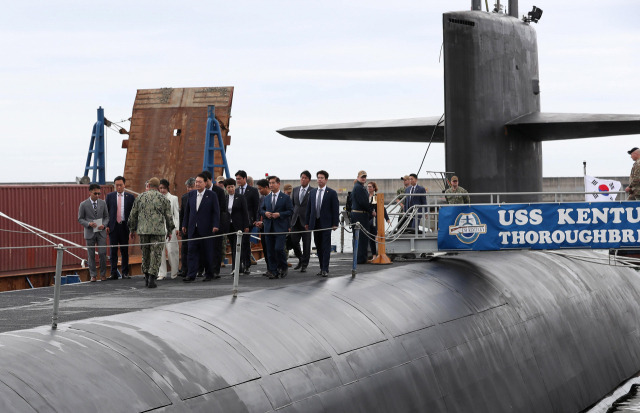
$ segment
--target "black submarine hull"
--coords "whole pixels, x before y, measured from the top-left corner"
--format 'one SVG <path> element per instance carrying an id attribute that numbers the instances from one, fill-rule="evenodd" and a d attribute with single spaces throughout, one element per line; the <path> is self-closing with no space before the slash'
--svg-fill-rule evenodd
<path id="1" fill-rule="evenodd" d="M 201 411 L 248 412 L 472 412 L 579 412 L 593 404 L 640 369 L 640 278 L 635 270 L 546 252 L 511 251 L 505 252 L 470 253 L 385 269 L 354 278 L 342 277 L 248 293 L 237 298 L 221 297 L 60 325 L 57 331 L 45 327 L 0 334 L 0 412 L 54 411 L 163 412 Z"/>

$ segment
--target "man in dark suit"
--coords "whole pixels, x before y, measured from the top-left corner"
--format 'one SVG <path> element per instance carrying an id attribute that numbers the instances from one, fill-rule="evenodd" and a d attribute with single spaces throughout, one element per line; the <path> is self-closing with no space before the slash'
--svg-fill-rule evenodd
<path id="1" fill-rule="evenodd" d="M 318 188 L 311 191 L 307 208 L 308 223 L 305 229 L 312 230 L 316 230 L 313 234 L 320 265 L 320 271 L 317 275 L 328 278 L 331 247 L 331 233 L 328 228 L 333 230 L 337 229 L 339 220 L 339 204 L 336 191 L 326 186 L 329 174 L 325 170 L 321 170 L 316 173 Z"/>
<path id="2" fill-rule="evenodd" d="M 219 229 L 221 234 L 227 232 L 227 228 L 223 227 L 223 223 L 228 221 L 227 216 L 226 218 L 227 212 L 225 202 L 226 191 L 219 186 L 213 184 L 211 172 L 205 170 L 201 173 L 208 179 L 205 183 L 206 189 L 213 191 L 216 195 L 219 203 L 220 219 L 220 225 Z M 223 236 L 213 238 L 213 269 L 212 269 L 214 278 L 219 278 L 220 270 L 224 254 L 223 249 Z"/>
<path id="3" fill-rule="evenodd" d="M 247 183 L 247 173 L 243 170 L 238 170 L 235 175 L 236 181 L 236 193 L 243 195 L 246 200 L 250 223 L 253 225 L 259 218 L 259 210 L 260 198 L 258 190 Z M 243 236 L 242 244 L 241 259 L 243 266 L 245 275 L 250 274 L 251 258 L 251 251 L 250 236 Z"/>
<path id="4" fill-rule="evenodd" d="M 236 253 L 237 231 L 242 231 L 244 234 L 242 238 L 249 237 L 249 229 L 250 227 L 246 200 L 243 195 L 237 194 L 235 186 L 237 180 L 229 178 L 224 181 L 226 192 L 225 202 L 227 206 L 228 215 L 228 221 L 227 226 L 229 235 L 228 236 L 229 242 L 231 246 L 232 253 L 231 257 L 234 262 L 234 270 L 237 266 L 236 259 Z M 241 274 L 244 270 L 242 260 L 240 260 L 239 270 Z"/>
<path id="5" fill-rule="evenodd" d="M 205 279 L 202 281 L 209 281 L 217 277 L 213 274 L 213 258 L 212 253 L 214 249 L 214 244 L 212 236 L 216 234 L 220 227 L 220 206 L 216 194 L 205 187 L 206 177 L 202 172 L 196 178 L 195 184 L 196 190 L 190 192 L 186 206 L 182 226 L 182 231 L 187 233 L 189 241 L 188 269 L 188 273 L 183 282 L 191 282 L 195 281 L 201 260 L 204 264 L 205 274 Z"/>
<path id="6" fill-rule="evenodd" d="M 180 236 L 184 242 L 181 243 L 181 267 L 178 273 L 178 276 L 185 277 L 188 271 L 188 242 L 186 242 L 188 239 L 188 235 L 180 230 Z M 181 198 L 181 204 L 179 214 L 179 219 L 180 227 L 182 227 L 182 223 L 184 218 L 184 211 L 186 207 L 188 200 L 189 192 L 195 189 L 195 178 L 189 178 L 185 183 L 187 191 Z"/>
<path id="7" fill-rule="evenodd" d="M 111 245 L 110 253 L 111 271 L 111 276 L 107 279 L 116 280 L 119 278 L 117 269 L 118 255 L 118 246 L 119 244 L 121 255 L 121 274 L 123 279 L 129 279 L 128 250 L 129 230 L 127 225 L 129 217 L 135 198 L 132 194 L 125 192 L 125 185 L 126 181 L 123 176 L 117 176 L 114 180 L 114 184 L 116 191 L 109 193 L 106 197 L 106 202 L 110 217 L 108 226 L 106 230 L 109 237 L 109 242 Z"/>
<path id="8" fill-rule="evenodd" d="M 258 219 L 252 224 L 259 229 L 261 243 L 266 266 L 269 268 L 268 253 L 267 255 L 266 246 L 267 245 L 264 230 L 264 219 L 260 213 L 256 218 Z M 261 211 L 263 206 L 265 197 L 270 193 L 268 186 L 270 185 L 267 179 L 261 179 L 256 182 L 257 189 L 259 193 L 259 211 Z M 262 276 L 268 276 L 268 271 Z"/>
<path id="9" fill-rule="evenodd" d="M 98 251 L 100 263 L 100 273 L 102 282 L 106 280 L 106 235 L 104 229 L 109 225 L 109 214 L 105 201 L 99 198 L 101 193 L 101 189 L 100 185 L 94 183 L 89 186 L 89 198 L 82 202 L 79 207 L 78 216 L 78 221 L 84 228 L 84 237 L 86 242 L 88 254 L 88 260 L 91 282 L 97 281 L 97 274 L 95 258 L 95 247 L 98 246 Z"/>
<path id="10" fill-rule="evenodd" d="M 280 179 L 276 176 L 268 177 L 271 193 L 265 196 L 261 212 L 264 219 L 265 237 L 267 246 L 268 264 L 268 275 L 270 279 L 283 278 L 287 276 L 288 270 L 285 248 L 286 234 L 289 229 L 290 220 L 293 210 L 293 206 L 289 196 L 280 191 Z"/>
<path id="11" fill-rule="evenodd" d="M 426 194 L 426 189 L 423 187 L 417 184 L 417 174 L 413 173 L 409 175 L 410 186 L 405 189 L 405 194 L 412 195 L 407 197 L 406 196 L 405 207 L 405 211 L 409 211 L 410 208 L 417 205 L 425 205 L 427 202 L 426 196 L 416 195 L 412 194 Z M 424 211 L 423 207 L 418 209 L 412 224 L 412 227 L 416 229 L 416 233 L 418 230 L 418 225 Z"/>
<path id="12" fill-rule="evenodd" d="M 300 231 L 304 231 L 305 227 L 308 223 L 307 218 L 307 207 L 311 188 L 309 184 L 311 177 L 310 171 L 305 170 L 300 175 L 300 186 L 294 187 L 292 195 L 293 211 L 291 223 L 291 240 L 293 244 L 293 249 L 295 254 L 299 261 L 294 270 L 300 269 L 301 272 L 305 272 L 309 262 L 311 246 L 311 233 L 305 232 L 301 233 Z M 301 238 L 303 247 L 300 250 L 300 242 Z"/>

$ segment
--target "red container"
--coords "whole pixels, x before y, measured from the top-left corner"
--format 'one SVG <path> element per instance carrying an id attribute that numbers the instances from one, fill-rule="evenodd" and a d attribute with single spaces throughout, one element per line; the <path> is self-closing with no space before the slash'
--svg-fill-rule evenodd
<path id="1" fill-rule="evenodd" d="M 78 209 L 81 202 L 89 197 L 88 185 L 68 184 L 35 185 L 28 184 L 0 185 L 0 212 L 12 218 L 65 239 L 57 239 L 50 235 L 42 234 L 47 240 L 30 232 L 7 218 L 0 216 L 0 275 L 20 271 L 56 267 L 56 251 L 52 245 L 61 243 L 67 247 L 73 243 L 85 246 L 83 228 L 78 222 Z M 68 248 L 69 253 L 65 252 L 63 265 L 79 265 L 81 260 L 87 258 L 87 251 L 77 248 Z M 105 199 L 106 194 L 114 190 L 113 185 L 103 185 L 101 199 Z M 4 249 L 7 247 L 20 247 L 16 249 Z M 74 257 L 71 253 L 79 257 Z"/>

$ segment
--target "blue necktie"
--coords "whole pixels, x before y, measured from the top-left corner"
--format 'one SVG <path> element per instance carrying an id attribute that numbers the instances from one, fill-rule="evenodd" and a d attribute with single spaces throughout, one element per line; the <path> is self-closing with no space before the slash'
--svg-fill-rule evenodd
<path id="1" fill-rule="evenodd" d="M 321 206 L 322 194 L 322 190 L 324 189 L 319 189 L 317 195 L 316 203 L 317 201 L 316 209 L 317 211 L 316 218 L 319 218 L 320 214 Z"/>

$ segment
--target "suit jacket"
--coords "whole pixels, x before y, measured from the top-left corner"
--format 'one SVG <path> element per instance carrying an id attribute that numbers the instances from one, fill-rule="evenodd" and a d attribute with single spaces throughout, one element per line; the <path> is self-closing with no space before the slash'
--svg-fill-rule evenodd
<path id="1" fill-rule="evenodd" d="M 273 194 L 271 193 L 265 196 L 261 210 L 261 214 L 263 217 L 264 228 L 265 232 L 287 232 L 290 227 L 290 218 L 293 212 L 293 205 L 289 196 L 280 191 L 277 198 L 275 206 L 272 206 L 272 202 Z M 270 219 L 266 217 L 266 212 L 277 212 L 281 215 L 275 219 Z"/>
<path id="2" fill-rule="evenodd" d="M 101 199 L 97 199 L 97 209 L 95 212 L 94 210 L 92 202 L 90 198 L 89 198 L 79 204 L 78 221 L 84 227 L 84 239 L 91 239 L 95 236 L 99 237 L 106 238 L 106 232 L 104 229 L 95 233 L 93 228 L 88 225 L 96 219 L 102 219 L 102 224 L 106 228 L 109 224 L 109 214 L 106 202 Z"/>
<path id="3" fill-rule="evenodd" d="M 307 225 L 307 206 L 309 198 L 310 193 L 313 188 L 308 184 L 302 202 L 300 202 L 300 192 L 301 186 L 298 186 L 293 189 L 292 196 L 293 212 L 291 222 L 291 228 L 295 225 L 298 220 L 301 226 Z"/>
<path id="4" fill-rule="evenodd" d="M 247 185 L 244 196 L 247 204 L 248 213 L 251 224 L 260 219 L 260 195 L 258 190 L 254 187 Z M 240 194 L 240 188 L 236 188 L 236 194 Z"/>
<path id="5" fill-rule="evenodd" d="M 220 228 L 220 204 L 214 191 L 204 189 L 202 198 L 199 209 L 197 209 L 197 197 L 198 191 L 194 190 L 190 191 L 184 214 L 182 226 L 186 228 L 189 239 L 193 239 L 197 227 L 200 236 L 206 236 L 213 235 L 213 228 Z"/>
<path id="6" fill-rule="evenodd" d="M 414 205 L 424 205 L 427 201 L 426 196 L 413 196 L 405 198 L 405 212 Z M 414 194 L 426 194 L 426 189 L 420 185 L 416 185 L 415 189 Z M 409 194 L 411 190 L 411 185 L 405 189 L 405 194 Z"/>
<path id="7" fill-rule="evenodd" d="M 117 199 L 118 193 L 116 191 L 109 193 L 106 197 L 106 202 L 107 208 L 109 212 L 109 226 L 110 231 L 114 231 L 117 220 Z M 135 198 L 133 195 L 125 191 L 124 194 L 124 218 L 123 222 L 126 224 L 129 218 L 130 214 Z"/>
<path id="8" fill-rule="evenodd" d="M 179 223 L 180 223 L 179 227 L 180 231 L 181 231 L 183 220 L 184 222 L 184 213 L 188 200 L 189 196 L 189 192 L 187 192 L 181 196 L 181 202 L 179 212 Z M 182 234 L 185 235 L 187 234 Z"/>
<path id="9" fill-rule="evenodd" d="M 339 223 L 339 206 L 338 197 L 336 191 L 330 188 L 325 186 L 324 190 L 325 190 L 320 210 L 320 217 L 317 216 L 316 207 L 316 196 L 318 192 L 318 188 L 311 191 L 307 208 L 308 224 L 310 230 L 317 229 L 321 229 L 333 227 L 337 227 Z M 320 225 L 316 228 L 316 222 Z"/>
<path id="10" fill-rule="evenodd" d="M 246 200 L 244 196 L 236 194 L 234 196 L 231 214 L 226 216 L 228 221 L 226 228 L 230 231 L 233 229 L 234 232 L 238 230 L 244 231 L 245 228 L 250 228 L 250 225 Z M 228 211 L 229 196 L 227 193 L 225 200 L 226 210 Z"/>

